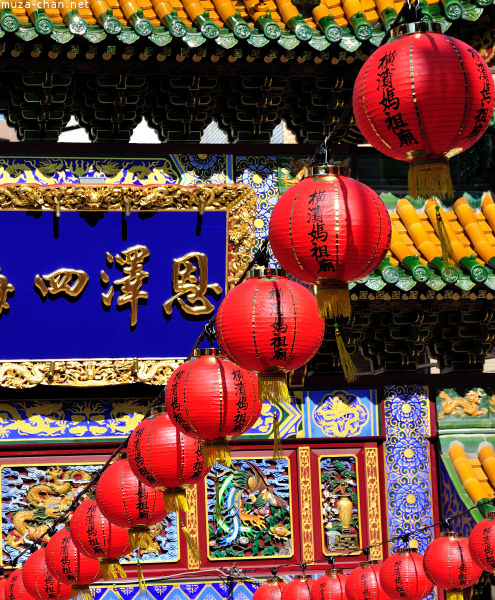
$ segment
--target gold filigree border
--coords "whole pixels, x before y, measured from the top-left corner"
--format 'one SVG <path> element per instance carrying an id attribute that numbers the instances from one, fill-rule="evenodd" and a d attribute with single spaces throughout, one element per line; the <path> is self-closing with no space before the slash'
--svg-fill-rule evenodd
<path id="1" fill-rule="evenodd" d="M 186 487 L 186 494 L 187 502 L 189 506 L 189 510 L 186 515 L 186 527 L 196 546 L 199 546 L 198 521 L 198 501 L 197 484 Z M 200 568 L 200 561 L 195 556 L 189 546 L 187 548 L 187 560 L 188 570 L 196 570 Z"/>
<path id="2" fill-rule="evenodd" d="M 253 189 L 246 185 L 236 184 L 211 185 L 200 184 L 193 187 L 185 187 L 177 185 L 135 186 L 109 185 L 66 185 L 54 186 L 16 185 L 0 187 L 0 210 L 36 211 L 52 211 L 61 216 L 64 211 L 121 211 L 128 214 L 132 211 L 152 211 L 195 210 L 200 211 L 227 210 L 228 232 L 228 286 L 232 287 L 244 271 L 250 260 L 256 241 L 253 225 L 256 214 L 257 197 Z M 126 384 L 140 382 L 155 385 L 165 385 L 171 373 L 182 361 L 177 359 L 155 360 L 143 360 L 135 358 L 124 358 L 115 360 L 73 360 L 0 362 L 0 386 L 14 389 L 29 388 L 41 384 L 60 386 L 89 387 Z"/>
<path id="3" fill-rule="evenodd" d="M 300 505 L 301 523 L 301 539 L 302 561 L 309 563 L 314 562 L 314 535 L 313 528 L 314 526 L 313 519 L 311 485 L 311 469 L 310 460 L 311 454 L 310 447 L 304 446 L 298 448 L 299 466 Z"/>
<path id="4" fill-rule="evenodd" d="M 367 488 L 368 520 L 369 542 L 371 547 L 370 554 L 370 558 L 374 560 L 379 560 L 383 559 L 383 553 L 381 544 L 382 540 L 381 529 L 380 506 L 379 474 L 378 467 L 378 452 L 377 448 L 365 448 L 365 455 L 366 474 Z"/>

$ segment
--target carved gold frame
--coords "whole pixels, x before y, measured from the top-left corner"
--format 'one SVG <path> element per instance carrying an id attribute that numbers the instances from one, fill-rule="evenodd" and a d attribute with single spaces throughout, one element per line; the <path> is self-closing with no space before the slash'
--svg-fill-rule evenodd
<path id="1" fill-rule="evenodd" d="M 201 184 L 191 187 L 169 185 L 130 186 L 126 185 L 61 185 L 51 186 L 29 185 L 12 185 L 0 187 L 0 211 L 53 211 L 58 217 L 65 211 L 116 211 L 129 215 L 131 211 L 198 211 L 201 215 L 204 211 L 221 210 L 227 211 L 227 281 L 229 289 L 235 284 L 249 263 L 256 241 L 253 223 L 256 217 L 257 195 L 251 187 L 241 184 L 223 184 L 219 185 Z M 88 387 L 129 384 L 138 382 L 163 386 L 182 359 L 144 360 L 134 357 L 111 360 L 66 360 L 1 362 L 0 367 L 0 386 L 15 389 L 29 388 L 41 384 L 57 386 Z"/>

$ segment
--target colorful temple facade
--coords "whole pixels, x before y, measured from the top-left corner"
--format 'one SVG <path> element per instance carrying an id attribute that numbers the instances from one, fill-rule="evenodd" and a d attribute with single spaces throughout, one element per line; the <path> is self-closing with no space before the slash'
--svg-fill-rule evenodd
<path id="1" fill-rule="evenodd" d="M 399 3 L 353 0 L 238 2 L 100 0 L 74 8 L 65 0 L 55 7 L 15 2 L 0 11 L 0 111 L 24 143 L 0 145 L 0 452 L 3 568 L 10 570 L 18 555 L 45 531 L 138 423 L 189 351 L 226 292 L 237 280 L 267 235 L 271 210 L 279 196 L 298 179 L 325 135 L 329 135 L 352 94 L 352 83 L 362 63 L 382 39 L 400 9 Z M 405 534 L 421 553 L 440 532 L 439 520 L 452 519 L 450 527 L 466 535 L 490 509 L 495 490 L 495 367 L 495 203 L 493 195 L 494 124 L 474 148 L 451 161 L 457 200 L 441 206 L 458 267 L 446 271 L 434 225 L 436 201 L 419 202 L 407 197 L 405 167 L 360 145 L 364 141 L 349 115 L 335 138 L 335 158 L 349 157 L 353 176 L 379 191 L 392 217 L 392 239 L 389 254 L 371 275 L 351 285 L 352 317 L 341 323 L 341 332 L 361 376 L 351 385 L 344 379 L 333 327 L 328 326 L 320 352 L 303 368 L 290 374 L 291 403 L 277 409 L 285 458 L 274 460 L 272 406 L 264 405 L 258 422 L 233 445 L 233 466 L 215 467 L 205 481 L 188 488 L 187 526 L 202 551 L 199 561 L 189 549 L 174 513 L 153 529 L 153 550 L 141 556 L 150 595 L 156 600 L 250 600 L 257 586 L 275 569 L 287 580 L 304 569 L 316 578 L 332 563 L 348 571 L 367 557 L 380 561 L 405 543 Z M 485 0 L 421 2 L 424 18 L 444 23 L 449 32 L 473 44 L 492 65 L 494 8 Z M 136 554 L 121 560 L 131 579 L 92 586 L 94 600 L 133 600 L 143 594 L 137 582 Z M 73 115 L 97 144 L 90 147 L 35 143 L 56 141 Z M 127 142 L 143 117 L 167 146 L 123 146 L 109 142 Z M 199 145 L 204 129 L 214 120 L 236 146 Z M 299 144 L 267 145 L 277 124 L 283 120 Z M 485 577 L 473 591 L 478 597 L 490 591 Z M 132 267 L 139 283 L 131 290 L 128 274 Z M 222 508 L 221 517 L 215 513 L 216 486 Z"/>

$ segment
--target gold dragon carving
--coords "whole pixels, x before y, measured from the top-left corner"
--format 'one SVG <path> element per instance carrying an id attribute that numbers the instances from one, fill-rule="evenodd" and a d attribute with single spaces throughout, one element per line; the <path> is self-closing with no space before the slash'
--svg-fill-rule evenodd
<path id="1" fill-rule="evenodd" d="M 238 184 L 210 185 L 201 184 L 191 187 L 173 185 L 125 186 L 119 185 L 66 185 L 47 187 L 36 185 L 13 185 L 0 187 L 0 210 L 14 210 L 53 211 L 61 215 L 65 210 L 77 211 L 140 211 L 195 210 L 199 211 L 226 210 L 228 218 L 228 283 L 231 288 L 244 271 L 249 262 L 256 240 L 252 224 L 256 216 L 256 194 L 250 186 Z M 80 387 L 118 385 L 139 382 L 155 385 L 165 385 L 170 375 L 182 361 L 177 359 L 155 360 L 131 359 L 108 360 L 7 362 L 0 363 L 0 386 L 15 389 L 29 388 L 41 384 Z"/>
<path id="2" fill-rule="evenodd" d="M 462 419 L 467 416 L 483 416 L 488 412 L 487 408 L 479 409 L 482 398 L 481 390 L 472 390 L 467 392 L 465 397 L 457 397 L 452 398 L 442 390 L 439 394 L 439 398 L 443 399 L 442 407 L 442 411 L 438 416 L 439 419 L 443 419 L 447 415 L 454 417 L 460 415 Z"/>
<path id="3" fill-rule="evenodd" d="M 46 532 L 50 528 L 51 524 L 61 513 L 67 509 L 72 502 L 76 491 L 72 481 L 63 481 L 69 478 L 79 477 L 81 481 L 87 481 L 92 477 L 84 471 L 76 470 L 62 472 L 61 467 L 55 466 L 46 471 L 48 482 L 32 485 L 26 494 L 26 498 L 31 508 L 18 511 L 13 515 L 12 522 L 15 530 L 3 539 L 3 544 L 16 548 L 22 547 L 30 540 L 35 540 Z M 47 542 L 51 538 L 47 535 L 43 538 Z"/>

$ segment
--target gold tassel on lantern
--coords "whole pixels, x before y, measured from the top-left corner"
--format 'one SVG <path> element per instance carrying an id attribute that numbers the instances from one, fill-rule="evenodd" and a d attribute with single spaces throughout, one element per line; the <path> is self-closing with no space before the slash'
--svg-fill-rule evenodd
<path id="1" fill-rule="evenodd" d="M 446 600 L 463 600 L 463 590 L 461 589 L 456 589 L 452 590 L 446 590 Z"/>
<path id="2" fill-rule="evenodd" d="M 215 501 L 215 516 L 217 520 L 217 521 L 221 518 L 222 514 L 220 499 L 220 493 L 219 476 L 214 476 Z"/>
<path id="3" fill-rule="evenodd" d="M 152 537 L 148 528 L 143 526 L 139 526 L 129 530 L 129 539 L 131 550 L 139 549 L 145 552 L 155 552 L 155 545 Z"/>
<path id="4" fill-rule="evenodd" d="M 227 440 L 216 440 L 214 441 L 205 441 L 203 448 L 203 457 L 205 466 L 211 467 L 218 463 L 230 467 L 231 465 L 230 447 Z"/>
<path id="5" fill-rule="evenodd" d="M 258 377 L 258 398 L 260 402 L 267 400 L 274 404 L 281 402 L 290 403 L 290 399 L 287 386 L 286 374 L 284 373 L 278 373 L 260 374 Z"/>
<path id="6" fill-rule="evenodd" d="M 71 598 L 79 600 L 93 600 L 90 590 L 89 586 L 71 586 Z"/>
<path id="7" fill-rule="evenodd" d="M 344 372 L 344 376 L 347 382 L 354 382 L 358 377 L 358 373 L 357 369 L 352 360 L 352 359 L 347 350 L 344 342 L 341 335 L 338 324 L 336 323 L 334 324 L 336 340 L 341 364 Z"/>
<path id="8" fill-rule="evenodd" d="M 183 511 L 181 512 L 189 512 L 189 506 L 187 501 L 185 489 L 181 488 L 177 488 L 175 489 L 163 489 L 163 498 L 165 506 L 167 513 Z"/>
<path id="9" fill-rule="evenodd" d="M 422 198 L 427 199 L 434 196 L 440 199 L 453 198 L 454 194 L 453 186 L 448 161 L 448 159 L 435 159 L 413 162 L 409 168 L 408 181 L 409 194 L 414 198 Z"/>
<path id="10" fill-rule="evenodd" d="M 274 438 L 273 457 L 274 460 L 284 458 L 284 455 L 280 433 L 279 425 L 278 412 L 278 408 L 276 404 L 272 404 L 273 418 L 273 434 Z"/>
<path id="11" fill-rule="evenodd" d="M 117 559 L 114 560 L 106 560 L 100 561 L 100 566 L 102 573 L 103 579 L 106 580 L 124 578 L 128 577 Z"/>
<path id="12" fill-rule="evenodd" d="M 440 210 L 440 206 L 436 206 L 437 225 L 438 235 L 441 247 L 442 255 L 442 259 L 444 266 L 446 275 L 450 276 L 455 267 L 456 263 L 452 245 L 445 226 Z"/>
<path id="13" fill-rule="evenodd" d="M 183 532 L 188 548 L 193 558 L 196 562 L 200 562 L 202 558 L 202 555 L 198 546 L 195 540 L 189 532 L 186 527 L 184 522 L 181 517 L 180 521 L 182 532 Z"/>
<path id="14" fill-rule="evenodd" d="M 141 563 L 139 557 L 137 559 L 137 571 L 139 587 L 141 593 L 147 596 L 149 595 L 148 589 L 147 588 L 146 583 L 142 569 Z"/>
<path id="15" fill-rule="evenodd" d="M 324 318 L 330 318 L 343 317 L 347 318 L 351 316 L 351 308 L 349 291 L 347 285 L 329 285 L 323 281 L 317 283 L 316 290 L 316 298 L 320 317 Z"/>

